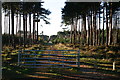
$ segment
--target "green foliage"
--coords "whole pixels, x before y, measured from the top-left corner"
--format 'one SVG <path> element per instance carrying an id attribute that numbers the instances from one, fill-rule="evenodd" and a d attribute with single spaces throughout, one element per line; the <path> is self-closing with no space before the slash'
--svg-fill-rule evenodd
<path id="1" fill-rule="evenodd" d="M 2 42 L 3 46 L 6 45 L 10 45 L 11 42 L 12 44 L 13 36 L 12 35 L 4 34 L 2 36 Z M 17 44 L 15 45 L 19 44 L 23 44 L 23 37 L 15 36 L 14 37 L 14 44 Z M 31 39 L 27 38 L 26 40 L 27 44 L 30 43 Z"/>
<path id="2" fill-rule="evenodd" d="M 49 18 L 47 18 L 47 15 L 50 15 L 52 13 L 50 11 L 42 7 L 42 3 L 40 2 L 5 2 L 3 3 L 2 4 L 3 10 L 6 12 L 8 13 L 6 14 L 10 13 L 10 10 L 14 12 L 15 14 L 19 14 L 17 13 L 22 14 L 29 14 L 38 13 L 38 15 L 34 17 L 38 17 L 39 19 L 43 19 L 43 22 L 44 20 L 46 24 L 50 24 L 49 20 L 48 22 Z"/>
<path id="3" fill-rule="evenodd" d="M 52 39 L 52 43 L 70 43 L 70 39 L 68 38 L 64 38 L 60 37 L 62 38 L 57 38 L 53 40 Z"/>
<path id="4" fill-rule="evenodd" d="M 64 8 L 63 8 L 61 12 L 62 12 L 62 21 L 63 19 L 62 23 L 66 23 L 64 24 L 69 25 L 72 23 L 72 19 L 81 15 L 81 16 L 88 15 L 89 15 L 89 11 L 94 7 L 92 6 L 97 6 L 95 8 L 97 11 L 98 7 L 99 9 L 100 3 L 96 2 L 88 3 L 84 2 L 80 3 L 82 2 L 78 3 L 79 2 L 66 2 L 66 4 Z"/>

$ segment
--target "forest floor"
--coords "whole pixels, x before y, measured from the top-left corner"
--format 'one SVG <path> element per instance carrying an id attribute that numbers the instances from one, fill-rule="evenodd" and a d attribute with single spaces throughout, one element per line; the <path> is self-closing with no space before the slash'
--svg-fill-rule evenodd
<path id="1" fill-rule="evenodd" d="M 26 68 L 18 66 L 17 65 L 17 59 L 18 49 L 15 50 L 11 48 L 11 49 L 8 47 L 5 48 L 2 55 L 3 57 L 3 68 L 2 72 L 3 78 L 2 80 L 38 80 L 120 80 L 120 46 L 110 46 L 106 48 L 107 47 L 102 46 L 92 47 L 94 46 L 87 47 L 89 46 L 83 47 L 85 46 L 80 47 L 80 48 L 76 46 L 75 48 L 71 47 L 71 45 L 67 44 L 63 44 L 59 43 L 61 44 L 49 45 L 35 45 L 31 47 L 25 48 L 28 50 L 34 49 L 51 50 L 80 50 L 80 68 L 75 67 L 67 68 L 38 68 L 34 69 Z M 112 70 L 112 65 L 113 59 L 116 60 L 116 70 Z"/>

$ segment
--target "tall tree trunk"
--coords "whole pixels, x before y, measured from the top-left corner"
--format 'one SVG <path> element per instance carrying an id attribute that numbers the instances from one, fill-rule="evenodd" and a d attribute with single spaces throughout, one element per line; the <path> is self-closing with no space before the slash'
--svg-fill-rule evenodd
<path id="1" fill-rule="evenodd" d="M 80 45 L 80 27 L 81 27 L 80 23 L 80 19 L 79 18 L 79 23 L 78 34 L 78 41 Z"/>
<path id="2" fill-rule="evenodd" d="M 29 36 L 30 40 L 30 45 L 32 43 L 31 38 L 31 12 L 29 15 L 29 26 L 30 32 Z"/>
<path id="3" fill-rule="evenodd" d="M 99 25 L 98 36 L 99 40 L 98 38 L 98 45 L 100 45 L 101 38 L 100 37 L 101 33 L 100 26 L 101 22 L 100 24 L 100 7 L 99 9 Z"/>
<path id="4" fill-rule="evenodd" d="M 75 33 L 74 37 L 75 39 L 74 44 L 78 43 L 77 42 L 77 26 L 78 22 L 78 18 L 79 17 L 75 18 L 75 24 L 74 28 L 75 26 L 74 35 Z"/>
<path id="5" fill-rule="evenodd" d="M 107 6 L 107 2 L 106 4 L 106 46 L 108 46 L 108 15 Z"/>
<path id="6" fill-rule="evenodd" d="M 115 46 L 118 42 L 118 34 L 119 30 L 118 25 L 118 19 L 116 14 L 115 21 L 115 38 L 114 40 Z"/>
<path id="7" fill-rule="evenodd" d="M 18 14 L 16 14 L 16 34 L 17 36 L 18 26 Z"/>
<path id="8" fill-rule="evenodd" d="M 18 28 L 19 28 L 18 25 L 18 12 L 16 15 L 16 34 L 17 36 Z M 16 44 L 20 44 L 18 43 L 20 42 L 16 43 Z"/>
<path id="9" fill-rule="evenodd" d="M 25 13 L 23 13 L 23 28 L 24 38 L 23 42 L 24 40 L 24 49 L 26 46 L 26 38 L 25 33 L 26 35 L 25 26 Z"/>
<path id="10" fill-rule="evenodd" d="M 92 35 L 93 31 L 92 32 L 93 28 L 92 30 L 93 26 L 92 19 L 93 21 L 92 15 L 92 11 L 91 11 L 90 24 L 91 24 L 90 27 L 90 45 L 93 45 L 93 41 L 92 43 L 93 37 L 92 39 L 93 33 Z"/>
<path id="11" fill-rule="evenodd" d="M 27 14 L 25 14 L 25 32 L 26 44 L 28 44 L 27 41 L 28 38 L 27 37 L 28 32 L 27 31 Z"/>
<path id="12" fill-rule="evenodd" d="M 14 35 L 14 14 L 13 7 L 11 11 L 11 16 L 12 28 L 12 46 L 15 48 Z M 12 7 L 12 6 L 11 5 L 11 7 Z"/>
<path id="13" fill-rule="evenodd" d="M 10 23 L 11 23 L 10 18 L 11 20 L 10 15 L 10 10 L 9 13 L 9 46 L 11 42 L 11 34 L 10 36 L 11 29 L 10 26 L 11 28 Z"/>
<path id="14" fill-rule="evenodd" d="M 110 3 L 110 18 L 109 31 L 109 38 L 108 45 L 111 45 L 112 41 L 112 3 Z"/>
<path id="15" fill-rule="evenodd" d="M 90 23 L 89 19 L 90 19 L 88 15 L 88 32 L 87 36 L 88 34 L 87 41 L 88 46 L 89 46 L 90 40 Z"/>
<path id="16" fill-rule="evenodd" d="M 96 17 L 96 45 L 98 45 L 98 23 L 97 14 Z"/>
<path id="17" fill-rule="evenodd" d="M 102 45 L 104 45 L 104 15 L 105 17 L 104 12 L 104 6 L 103 9 L 103 29 L 102 33 L 103 31 L 102 38 Z"/>
<path id="18" fill-rule="evenodd" d="M 74 28 L 73 37 L 73 44 L 75 45 L 76 38 L 75 35 L 75 30 L 76 32 L 75 26 L 76 28 L 75 23 L 73 23 L 73 30 Z"/>
<path id="19" fill-rule="evenodd" d="M 117 23 L 116 34 L 116 44 L 120 43 L 119 42 L 119 35 L 118 37 L 119 33 L 119 26 L 118 28 L 119 24 L 119 18 L 117 19 Z"/>
<path id="20" fill-rule="evenodd" d="M 71 27 L 70 38 L 70 42 L 72 45 L 73 40 L 72 42 L 72 29 L 73 25 L 71 23 Z"/>
<path id="21" fill-rule="evenodd" d="M 74 28 L 74 39 L 73 37 L 74 46 L 76 43 L 76 36 L 77 32 L 76 34 L 77 28 L 77 19 L 75 17 L 73 22 Z"/>
<path id="22" fill-rule="evenodd" d="M 73 27 L 74 29 L 73 19 L 72 17 L 71 29 L 71 36 L 70 34 L 71 41 L 71 45 L 73 42 L 73 29 L 74 31 Z"/>
<path id="23" fill-rule="evenodd" d="M 96 14 L 95 7 L 94 5 L 93 17 L 93 46 L 97 45 L 96 44 Z"/>
<path id="24" fill-rule="evenodd" d="M 5 9 L 4 20 L 4 34 L 7 34 L 7 23 L 6 25 L 7 19 L 7 15 L 5 14 L 7 14 Z"/>
<path id="25" fill-rule="evenodd" d="M 20 46 L 22 44 L 21 35 L 21 14 L 19 14 L 19 28 L 20 36 L 19 34 L 20 39 L 19 37 Z"/>
<path id="26" fill-rule="evenodd" d="M 38 20 L 37 22 L 37 43 L 39 39 L 38 30 Z M 38 12 L 37 14 L 37 21 L 38 19 Z"/>
<path id="27" fill-rule="evenodd" d="M 2 20 L 1 22 L 2 18 L 2 8 L 1 10 L 2 6 L 2 2 L 0 2 L 0 53 L 2 53 Z M 2 55 L 0 59 L 0 64 L 3 64 L 2 63 Z M 0 78 L 1 80 L 3 79 L 1 78 Z M 3 65 L 1 65 L 1 66 L 2 66 Z"/>
<path id="28" fill-rule="evenodd" d="M 84 31 L 84 40 L 83 38 L 84 42 L 84 44 L 85 46 L 87 41 L 86 40 L 87 33 L 86 28 L 86 15 L 83 15 L 83 19 L 84 23 L 83 21 L 84 25 L 83 27 L 84 27 L 83 33 Z"/>
<path id="29" fill-rule="evenodd" d="M 33 43 L 34 45 L 35 35 L 35 23 L 34 18 L 35 20 L 34 16 L 35 18 L 35 12 L 33 15 Z"/>

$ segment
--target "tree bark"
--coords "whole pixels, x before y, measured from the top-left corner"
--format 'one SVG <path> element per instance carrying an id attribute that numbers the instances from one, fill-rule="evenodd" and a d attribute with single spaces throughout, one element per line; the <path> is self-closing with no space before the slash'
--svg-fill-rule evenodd
<path id="1" fill-rule="evenodd" d="M 106 46 L 108 46 L 108 15 L 107 6 L 107 2 L 106 4 Z"/>
<path id="2" fill-rule="evenodd" d="M 119 42 L 119 35 L 118 37 L 119 32 L 119 28 L 117 29 L 116 38 L 116 44 L 120 43 Z"/>
<path id="3" fill-rule="evenodd" d="M 39 39 L 38 30 L 38 20 L 37 22 L 37 43 Z M 37 21 L 38 19 L 38 12 L 37 14 Z"/>
<path id="4" fill-rule="evenodd" d="M 71 23 L 71 30 L 70 35 L 70 39 L 71 45 L 73 43 L 72 38 L 72 27 L 73 25 Z"/>
<path id="5" fill-rule="evenodd" d="M 75 44 L 78 43 L 77 40 L 77 29 L 78 19 L 78 15 L 75 19 Z"/>
<path id="6" fill-rule="evenodd" d="M 83 32 L 84 36 L 83 38 L 85 39 L 83 39 L 84 41 L 84 45 L 86 45 L 87 40 L 86 39 L 87 34 L 86 27 L 86 15 L 83 15 L 83 24 L 84 24 L 83 28 L 84 26 L 83 30 L 84 34 Z"/>
<path id="7" fill-rule="evenodd" d="M 76 38 L 75 35 L 75 30 L 76 32 L 75 27 L 76 27 L 74 21 L 73 22 L 73 30 L 74 28 L 73 37 L 73 44 L 75 45 Z"/>
<path id="8" fill-rule="evenodd" d="M 100 45 L 101 38 L 100 37 L 101 33 L 100 26 L 100 7 L 99 9 L 99 25 L 98 36 L 99 40 L 98 38 L 98 45 Z"/>
<path id="9" fill-rule="evenodd" d="M 90 28 L 90 44 L 93 45 L 92 39 L 93 41 L 92 35 L 92 31 L 93 33 L 92 28 L 93 26 L 92 19 L 93 21 L 92 16 L 92 10 L 91 12 L 90 23 L 91 23 Z"/>
<path id="10" fill-rule="evenodd" d="M 1 10 L 2 6 L 2 2 L 0 0 L 0 52 L 2 55 L 2 8 Z M 2 68 L 2 58 L 3 58 L 1 54 L 0 59 L 0 65 Z M 2 80 L 2 70 L 1 68 L 1 73 L 0 80 Z"/>
<path id="11" fill-rule="evenodd" d="M 112 41 L 112 3 L 110 3 L 110 18 L 109 31 L 109 38 L 108 45 L 111 45 Z"/>
<path id="12" fill-rule="evenodd" d="M 80 23 L 80 19 L 79 18 L 79 23 L 78 34 L 78 42 L 80 45 L 80 27 L 81 27 Z"/>
<path id="13" fill-rule="evenodd" d="M 24 39 L 23 38 L 24 44 L 24 49 L 26 46 L 26 38 L 25 33 L 26 35 L 25 26 L 25 14 L 23 12 L 23 27 Z"/>
<path id="14" fill-rule="evenodd" d="M 29 26 L 30 32 L 29 36 L 30 40 L 30 45 L 32 43 L 31 38 L 31 12 L 29 15 Z"/>
<path id="15" fill-rule="evenodd" d="M 104 15 L 105 17 L 104 12 L 104 6 L 103 9 L 103 29 L 102 33 L 103 31 L 102 38 L 102 45 L 104 45 Z"/>
<path id="16" fill-rule="evenodd" d="M 73 40 L 73 36 L 74 26 L 73 19 L 72 17 L 71 29 L 71 45 L 74 41 Z"/>
<path id="17" fill-rule="evenodd" d="M 7 23 L 6 25 L 7 19 L 6 15 L 7 13 L 5 9 L 4 16 L 4 34 L 7 34 Z"/>
<path id="18" fill-rule="evenodd" d="M 89 16 L 88 17 L 88 32 L 87 43 L 89 47 L 90 35 L 90 27 Z"/>
<path id="19" fill-rule="evenodd" d="M 10 26 L 11 28 L 10 24 L 11 22 L 10 18 L 11 20 L 10 15 L 10 11 L 9 14 L 9 46 L 11 42 L 10 31 L 11 33 L 11 29 Z"/>
<path id="20" fill-rule="evenodd" d="M 27 41 L 27 37 L 28 39 L 27 34 L 28 34 L 27 29 L 27 14 L 25 14 L 25 34 L 26 40 L 26 44 L 28 44 Z"/>
<path id="21" fill-rule="evenodd" d="M 19 38 L 20 36 L 19 40 L 21 46 L 22 43 L 21 38 L 21 14 L 19 14 L 19 29 L 20 33 Z"/>
<path id="22" fill-rule="evenodd" d="M 96 45 L 98 45 L 98 23 L 97 14 L 96 17 Z"/>
<path id="23" fill-rule="evenodd" d="M 11 16 L 12 28 L 12 45 L 15 49 L 14 37 L 14 14 L 13 7 L 11 11 Z M 12 6 L 11 5 L 11 7 L 12 7 Z"/>
<path id="24" fill-rule="evenodd" d="M 17 36 L 18 24 L 18 14 L 16 14 L 16 34 Z"/>
<path id="25" fill-rule="evenodd" d="M 93 46 L 97 45 L 96 44 L 96 12 L 94 8 L 93 15 Z"/>
<path id="26" fill-rule="evenodd" d="M 116 44 L 120 43 L 118 42 L 119 40 L 119 35 L 118 37 L 119 31 L 119 26 L 118 28 L 119 24 L 119 17 L 118 17 L 117 21 L 116 25 L 117 23 L 116 34 Z"/>
<path id="27" fill-rule="evenodd" d="M 35 36 L 35 20 L 34 22 L 35 12 L 33 15 L 33 42 L 34 44 Z"/>

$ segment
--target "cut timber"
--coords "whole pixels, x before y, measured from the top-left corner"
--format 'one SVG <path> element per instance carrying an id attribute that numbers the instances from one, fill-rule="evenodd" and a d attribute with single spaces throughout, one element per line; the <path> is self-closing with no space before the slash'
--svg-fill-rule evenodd
<path id="1" fill-rule="evenodd" d="M 115 61 L 113 61 L 113 70 L 115 70 Z"/>

